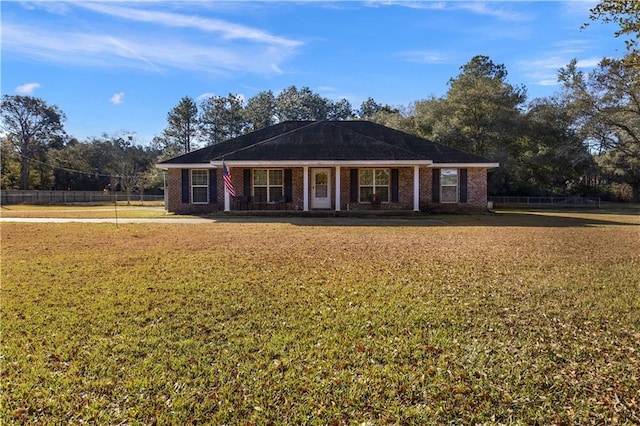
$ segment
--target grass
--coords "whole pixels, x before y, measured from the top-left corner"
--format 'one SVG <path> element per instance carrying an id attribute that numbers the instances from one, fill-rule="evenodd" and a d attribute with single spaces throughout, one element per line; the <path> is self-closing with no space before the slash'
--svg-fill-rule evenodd
<path id="1" fill-rule="evenodd" d="M 150 218 L 173 217 L 166 214 L 162 203 L 153 202 L 137 203 L 133 203 L 127 206 L 126 202 L 122 202 L 115 206 L 112 204 L 98 204 L 94 205 L 80 204 L 54 205 L 5 205 L 0 208 L 0 217 L 9 218 L 50 218 L 54 217 L 61 218 L 113 218 L 117 216 L 125 218 Z"/>
<path id="2" fill-rule="evenodd" d="M 396 226 L 315 226 L 312 222 L 219 222 L 201 225 L 20 224 L 2 223 L 2 388 L 0 410 L 2 424 L 58 423 L 139 424 L 636 424 L 640 422 L 640 219 L 634 214 L 562 213 L 513 211 L 490 216 L 447 216 L 448 225 L 426 226 L 412 221 Z"/>

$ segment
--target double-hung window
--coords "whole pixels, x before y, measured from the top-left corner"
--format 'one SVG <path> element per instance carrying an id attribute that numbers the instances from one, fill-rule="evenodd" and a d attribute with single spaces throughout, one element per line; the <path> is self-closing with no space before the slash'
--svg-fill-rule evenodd
<path id="1" fill-rule="evenodd" d="M 254 201 L 261 202 L 275 202 L 284 195 L 284 184 L 283 169 L 255 169 L 253 172 L 253 191 Z"/>
<path id="2" fill-rule="evenodd" d="M 209 171 L 205 169 L 195 169 L 191 171 L 191 179 L 192 203 L 208 203 L 209 191 Z"/>
<path id="3" fill-rule="evenodd" d="M 359 202 L 371 202 L 372 194 L 376 193 L 381 202 L 389 202 L 390 173 L 389 169 L 359 169 Z"/>
<path id="4" fill-rule="evenodd" d="M 440 184 L 440 201 L 443 203 L 458 203 L 458 169 L 441 169 Z"/>

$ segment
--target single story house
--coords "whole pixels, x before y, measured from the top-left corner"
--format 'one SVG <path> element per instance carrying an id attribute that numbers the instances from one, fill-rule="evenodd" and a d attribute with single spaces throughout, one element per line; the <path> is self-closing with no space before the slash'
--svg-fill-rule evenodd
<path id="1" fill-rule="evenodd" d="M 170 213 L 205 213 L 246 209 L 270 210 L 281 209 L 304 211 L 329 210 L 335 212 L 373 209 L 415 211 L 484 211 L 487 206 L 487 169 L 498 167 L 497 163 L 428 140 L 367 121 L 287 121 L 157 163 L 157 167 L 167 171 L 166 206 Z"/>

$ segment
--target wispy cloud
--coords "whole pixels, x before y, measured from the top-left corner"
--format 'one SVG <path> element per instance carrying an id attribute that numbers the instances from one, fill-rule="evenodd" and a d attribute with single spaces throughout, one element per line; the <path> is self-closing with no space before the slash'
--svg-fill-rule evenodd
<path id="1" fill-rule="evenodd" d="M 206 92 L 201 94 L 196 97 L 196 100 L 201 102 L 210 98 L 213 97 L 218 96 L 214 93 L 210 92 Z"/>
<path id="2" fill-rule="evenodd" d="M 41 87 L 40 83 L 35 82 L 31 82 L 33 83 L 27 83 L 16 87 L 15 92 L 22 95 L 28 95 L 32 94 L 35 90 Z"/>
<path id="3" fill-rule="evenodd" d="M 399 0 L 370 0 L 365 3 L 368 7 L 393 6 L 398 6 L 416 9 L 430 10 L 431 9 L 445 9 L 447 6 L 447 2 L 443 1 L 421 1 Z"/>
<path id="4" fill-rule="evenodd" d="M 457 2 L 451 3 L 451 7 L 455 9 L 467 10 L 476 14 L 493 17 L 505 21 L 523 21 L 531 19 L 527 14 L 520 12 L 514 12 L 504 7 L 504 5 L 500 2 L 494 2 L 488 3 L 480 1 L 475 1 L 473 2 Z"/>
<path id="5" fill-rule="evenodd" d="M 271 34 L 262 30 L 221 20 L 150 10 L 161 3 L 146 2 L 143 9 L 124 7 L 119 3 L 76 2 L 66 4 L 100 15 L 90 29 L 84 31 L 82 26 L 66 26 L 62 17 L 47 21 L 39 21 L 38 25 L 13 22 L 2 22 L 3 51 L 42 61 L 88 67 L 129 67 L 160 73 L 165 72 L 169 68 L 223 75 L 241 71 L 250 73 L 269 74 L 282 73 L 282 63 L 294 55 L 302 42 Z M 135 31 L 135 24 L 144 25 L 144 31 Z"/>
<path id="6" fill-rule="evenodd" d="M 567 66 L 572 59 L 577 58 L 577 67 L 587 69 L 592 68 L 598 65 L 602 58 L 592 56 L 586 57 L 583 56 L 584 52 L 588 50 L 588 43 L 583 41 L 571 40 L 555 43 L 549 50 L 546 55 L 533 58 L 529 58 L 518 61 L 516 65 L 530 81 L 530 84 L 545 86 L 552 86 L 559 85 L 557 78 L 559 69 Z"/>
<path id="7" fill-rule="evenodd" d="M 415 1 L 393 0 L 369 0 L 366 4 L 371 7 L 390 6 L 397 6 L 415 9 L 448 11 L 463 10 L 479 15 L 489 16 L 506 21 L 521 21 L 530 19 L 527 15 L 520 12 L 513 12 L 501 2 L 467 1 Z"/>
<path id="8" fill-rule="evenodd" d="M 110 103 L 114 105 L 118 105 L 122 103 L 124 99 L 125 93 L 123 92 L 119 92 L 114 94 L 113 94 L 111 98 L 110 99 Z"/>
<path id="9" fill-rule="evenodd" d="M 258 29 L 217 19 L 204 18 L 182 14 L 124 7 L 92 2 L 77 2 L 78 6 L 103 14 L 131 21 L 144 22 L 170 27 L 179 27 L 195 29 L 209 33 L 218 33 L 225 39 L 231 40 L 238 39 L 261 43 L 286 47 L 294 47 L 299 46 L 301 42 L 273 35 Z"/>
<path id="10" fill-rule="evenodd" d="M 443 52 L 428 50 L 417 50 L 413 51 L 407 51 L 398 53 L 397 56 L 402 59 L 409 62 L 427 64 L 440 64 L 448 62 L 451 58 L 447 55 L 442 53 Z"/>

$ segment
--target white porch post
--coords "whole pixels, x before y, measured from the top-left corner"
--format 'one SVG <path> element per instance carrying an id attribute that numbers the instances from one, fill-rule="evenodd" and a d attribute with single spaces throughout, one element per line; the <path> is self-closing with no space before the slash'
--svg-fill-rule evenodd
<path id="1" fill-rule="evenodd" d="M 335 180 L 335 211 L 340 211 L 341 209 L 341 196 L 340 198 L 341 193 L 340 188 L 341 176 L 341 168 L 340 166 L 336 166 L 335 173 L 336 173 Z"/>
<path id="2" fill-rule="evenodd" d="M 229 212 L 230 210 L 230 195 L 225 185 L 224 188 L 224 210 L 225 212 Z"/>
<path id="3" fill-rule="evenodd" d="M 303 166 L 303 211 L 309 211 L 309 167 L 307 166 Z"/>
<path id="4" fill-rule="evenodd" d="M 417 212 L 419 211 L 419 166 L 414 166 L 414 211 Z"/>

